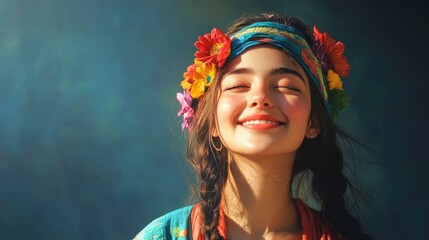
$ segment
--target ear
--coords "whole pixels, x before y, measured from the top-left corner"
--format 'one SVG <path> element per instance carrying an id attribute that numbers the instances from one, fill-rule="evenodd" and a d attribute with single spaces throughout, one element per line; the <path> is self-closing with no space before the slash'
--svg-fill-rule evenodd
<path id="1" fill-rule="evenodd" d="M 214 128 L 212 131 L 212 137 L 219 137 L 219 133 L 217 129 L 218 128 Z"/>
<path id="2" fill-rule="evenodd" d="M 320 128 L 321 127 L 314 125 L 310 120 L 309 125 L 306 132 L 306 137 L 310 139 L 313 139 L 317 137 L 320 133 Z"/>

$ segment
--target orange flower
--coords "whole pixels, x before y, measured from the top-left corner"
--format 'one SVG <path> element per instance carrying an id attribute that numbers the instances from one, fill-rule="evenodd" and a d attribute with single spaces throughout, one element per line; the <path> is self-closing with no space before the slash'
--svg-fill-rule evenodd
<path id="1" fill-rule="evenodd" d="M 214 63 L 206 64 L 195 59 L 195 63 L 189 66 L 187 70 L 183 75 L 184 79 L 181 83 L 182 89 L 189 91 L 192 98 L 195 99 L 199 99 L 205 93 L 207 88 L 211 85 L 212 81 L 215 76 L 216 72 L 216 67 Z"/>
<path id="2" fill-rule="evenodd" d="M 214 28 L 210 34 L 206 34 L 198 37 L 198 41 L 194 45 L 198 50 L 194 55 L 196 59 L 207 64 L 215 63 L 217 67 L 222 67 L 230 53 L 230 45 L 231 43 L 229 37 L 223 34 L 223 32 L 216 28 Z"/>
<path id="3" fill-rule="evenodd" d="M 314 34 L 315 40 L 319 45 L 317 48 L 323 47 L 322 60 L 323 61 L 325 57 L 328 64 L 328 69 L 331 68 L 341 77 L 349 76 L 348 75 L 351 68 L 344 54 L 345 48 L 344 44 L 339 41 L 337 41 L 331 37 L 328 33 L 321 33 L 314 25 Z"/>
<path id="4" fill-rule="evenodd" d="M 193 77 L 195 70 L 197 67 L 198 63 L 197 62 L 193 64 L 188 66 L 187 70 L 183 75 L 184 79 L 181 83 L 182 88 L 189 91 L 194 81 L 193 82 Z"/>

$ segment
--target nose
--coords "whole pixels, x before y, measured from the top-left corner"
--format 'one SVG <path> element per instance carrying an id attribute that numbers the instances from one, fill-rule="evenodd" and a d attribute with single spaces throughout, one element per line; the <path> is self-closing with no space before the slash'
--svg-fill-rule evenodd
<path id="1" fill-rule="evenodd" d="M 269 96 L 268 90 L 259 89 L 255 89 L 257 90 L 252 91 L 250 97 L 249 95 L 248 107 L 253 108 L 269 108 L 273 107 L 273 102 L 270 95 Z"/>

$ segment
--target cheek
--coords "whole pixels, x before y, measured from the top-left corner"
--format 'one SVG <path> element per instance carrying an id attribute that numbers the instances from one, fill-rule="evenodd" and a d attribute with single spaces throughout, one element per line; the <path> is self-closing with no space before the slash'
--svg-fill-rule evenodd
<path id="1" fill-rule="evenodd" d="M 228 122 L 235 121 L 239 111 L 240 111 L 240 107 L 242 104 L 239 98 L 231 96 L 221 96 L 218 101 L 217 106 L 217 118 L 219 126 L 225 125 L 224 124 L 228 121 Z"/>
<path id="2" fill-rule="evenodd" d="M 302 120 L 305 120 L 305 124 L 306 123 L 309 117 L 311 109 L 311 104 L 309 99 L 301 97 L 295 96 L 288 96 L 280 100 L 279 104 L 282 111 L 284 111 L 289 118 L 294 118 Z"/>
<path id="3" fill-rule="evenodd" d="M 306 131 L 308 125 L 308 121 L 310 117 L 311 107 L 311 102 L 305 98 L 294 96 L 290 96 L 283 100 L 280 107 L 283 110 L 281 110 L 291 123 L 294 123 L 295 129 L 296 130 L 302 131 Z"/>

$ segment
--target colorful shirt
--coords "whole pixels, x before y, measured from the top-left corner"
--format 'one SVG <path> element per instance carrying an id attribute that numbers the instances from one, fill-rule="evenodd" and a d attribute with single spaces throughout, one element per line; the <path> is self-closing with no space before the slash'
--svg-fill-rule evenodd
<path id="1" fill-rule="evenodd" d="M 140 232 L 133 240 L 202 240 L 205 238 L 197 231 L 191 231 L 194 229 L 200 229 L 201 223 L 201 218 L 198 212 L 198 205 L 194 205 L 178 209 L 167 214 L 153 221 Z M 332 240 L 343 239 L 333 228 L 329 223 L 323 220 L 318 212 L 310 208 L 297 198 L 295 201 L 301 221 L 302 231 L 302 240 Z M 226 239 L 226 216 L 221 212 L 218 228 L 220 234 Z"/>

